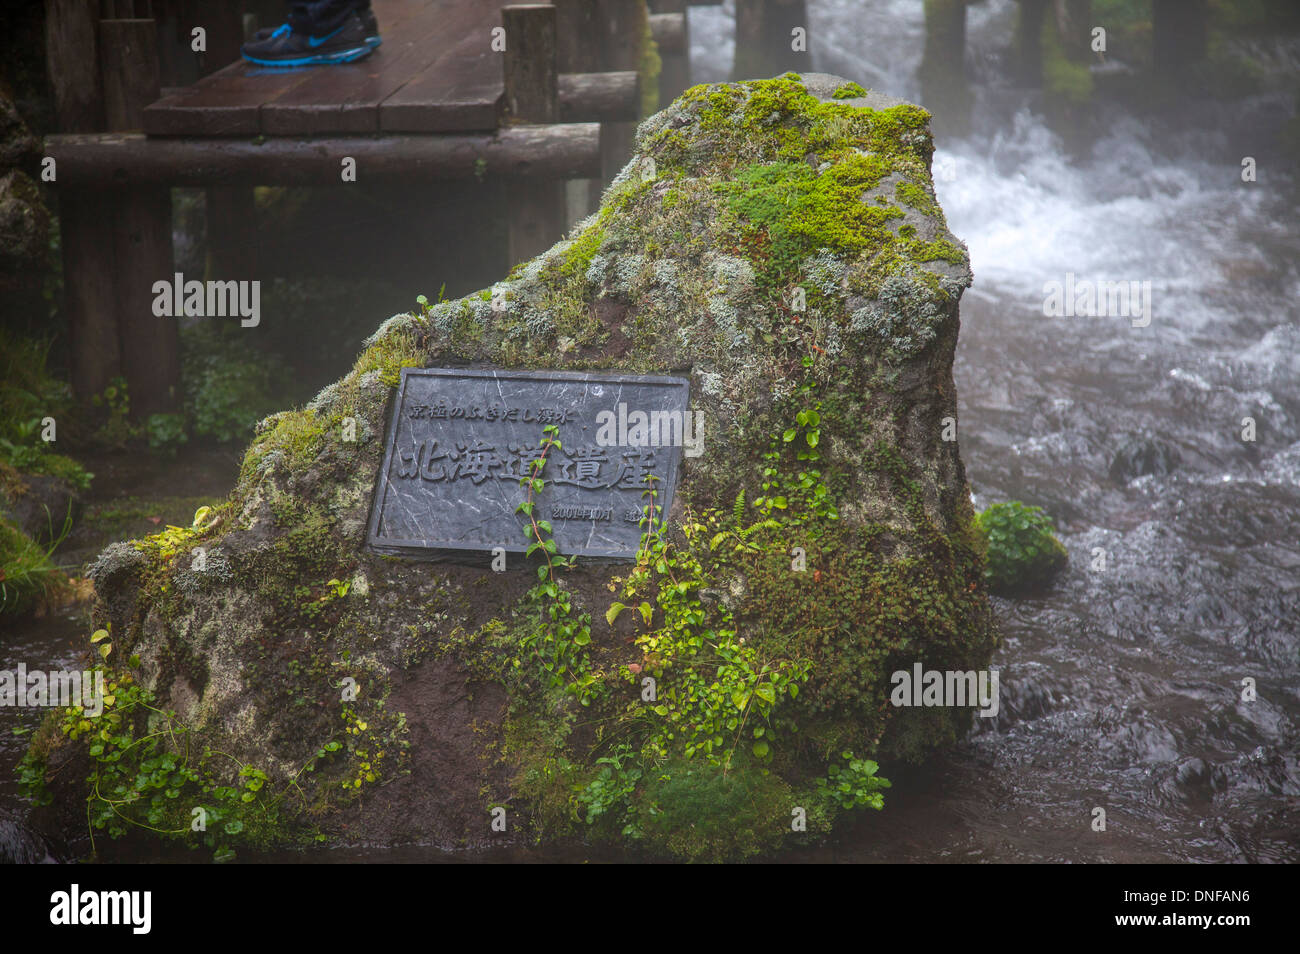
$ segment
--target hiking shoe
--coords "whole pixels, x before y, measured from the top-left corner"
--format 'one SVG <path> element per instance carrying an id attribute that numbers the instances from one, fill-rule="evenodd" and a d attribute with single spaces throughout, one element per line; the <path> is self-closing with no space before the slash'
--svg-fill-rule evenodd
<path id="1" fill-rule="evenodd" d="M 246 61 L 265 66 L 286 67 L 346 63 L 361 59 L 373 51 L 380 43 L 373 13 L 370 17 L 374 30 L 368 30 L 359 16 L 353 11 L 338 28 L 321 35 L 297 31 L 286 23 L 270 32 L 265 39 L 254 39 L 241 46 L 241 54 Z"/>
<path id="2" fill-rule="evenodd" d="M 373 48 L 379 46 L 382 42 L 377 22 L 372 9 L 368 8 L 358 12 L 366 35 L 364 41 Z M 261 28 L 254 32 L 253 40 L 258 42 L 267 40 L 279 30 L 289 29 L 289 23 L 276 28 Z"/>

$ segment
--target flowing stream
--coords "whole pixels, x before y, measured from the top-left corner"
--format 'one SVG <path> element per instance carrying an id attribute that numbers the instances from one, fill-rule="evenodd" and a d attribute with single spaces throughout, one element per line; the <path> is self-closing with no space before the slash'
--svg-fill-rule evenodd
<path id="1" fill-rule="evenodd" d="M 1001 670 L 1001 709 L 995 718 L 979 720 L 969 739 L 917 770 L 881 767 L 895 781 L 884 812 L 870 814 L 835 848 L 806 853 L 807 860 L 1084 862 L 1097 861 L 1300 862 L 1300 290 L 1300 226 L 1296 184 L 1275 168 L 1261 166 L 1257 183 L 1242 183 L 1239 165 L 1257 127 L 1281 107 L 1270 95 L 1204 107 L 1174 130 L 1110 107 L 1087 157 L 1074 157 L 1033 109 L 1033 94 L 1003 81 L 997 55 L 1010 34 L 1013 0 L 992 0 L 969 8 L 969 55 L 977 102 L 970 138 L 938 143 L 935 184 L 952 231 L 969 246 L 976 281 L 963 300 L 957 367 L 961 448 L 978 506 L 1014 497 L 1046 508 L 1070 551 L 1070 566 L 1051 591 L 1037 599 L 994 601 L 1004 638 L 993 664 Z M 923 37 L 922 4 L 916 0 L 810 0 L 812 65 L 915 102 Z M 1071 275 L 1080 280 L 1150 282 L 1150 324 L 1142 327 L 1125 317 L 1044 317 L 1045 284 Z M 0 709 L 0 851 L 40 859 L 48 848 L 20 830 L 23 809 L 8 771 L 27 740 L 10 730 L 35 725 L 36 715 Z M 731 2 L 690 10 L 695 81 L 723 80 L 732 55 Z M 83 621 L 59 617 L 31 623 L 5 643 L 29 664 L 71 665 L 84 634 Z M 431 849 L 351 849 L 275 858 L 350 861 L 429 860 L 449 857 Z M 1266 51 L 1296 76 L 1300 46 L 1280 43 Z M 542 856 L 514 851 L 458 860 L 512 860 Z M 1242 440 L 1244 417 L 1255 421 L 1255 441 Z M 1106 831 L 1092 827 L 1097 807 L 1105 810 Z M 1257 698 L 1243 699 L 1243 680 L 1253 680 Z"/>

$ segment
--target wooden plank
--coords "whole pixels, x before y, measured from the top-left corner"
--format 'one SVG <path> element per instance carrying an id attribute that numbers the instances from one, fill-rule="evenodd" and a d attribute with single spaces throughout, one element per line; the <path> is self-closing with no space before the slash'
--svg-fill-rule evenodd
<path id="1" fill-rule="evenodd" d="M 444 0 L 427 4 L 391 29 L 380 23 L 381 34 L 389 33 L 379 49 L 359 62 L 314 69 L 311 79 L 263 106 L 260 116 L 260 131 L 268 136 L 358 134 L 379 132 L 379 105 L 411 80 L 452 45 L 438 42 L 448 37 L 458 40 L 475 25 L 485 23 L 483 8 L 470 0 Z"/>
<path id="2" fill-rule="evenodd" d="M 252 68 L 251 64 L 240 62 L 228 66 L 177 95 L 161 99 L 144 110 L 143 127 L 146 134 L 160 136 L 219 136 L 256 135 L 260 130 L 259 112 L 263 103 L 271 101 L 309 79 L 310 70 L 276 70 Z"/>
<path id="3" fill-rule="evenodd" d="M 502 73 L 502 55 L 490 49 L 490 24 L 485 24 L 467 31 L 459 43 L 424 68 L 404 86 L 385 99 L 379 108 L 380 129 L 386 132 L 438 132 L 488 130 L 497 128 L 504 105 L 504 83 Z"/>
<path id="4" fill-rule="evenodd" d="M 600 123 L 504 126 L 493 134 L 397 135 L 309 139 L 275 138 L 259 143 L 247 140 L 209 137 L 159 138 L 136 134 L 71 134 L 45 137 L 45 154 L 56 158 L 60 184 L 95 186 L 164 183 L 172 185 L 331 185 L 339 183 L 340 156 L 356 158 L 359 180 L 404 182 L 431 179 L 468 179 L 484 176 L 557 180 L 598 176 L 600 167 Z"/>
<path id="5" fill-rule="evenodd" d="M 162 99 L 145 109 L 144 129 L 149 135 L 168 136 L 253 136 L 261 132 L 260 110 L 264 104 L 271 103 L 324 73 L 343 68 L 338 66 L 289 69 L 262 67 L 241 60 L 196 83 L 180 94 Z M 409 19 L 426 13 L 433 0 L 375 0 L 373 5 L 382 35 L 389 29 L 399 33 Z"/>

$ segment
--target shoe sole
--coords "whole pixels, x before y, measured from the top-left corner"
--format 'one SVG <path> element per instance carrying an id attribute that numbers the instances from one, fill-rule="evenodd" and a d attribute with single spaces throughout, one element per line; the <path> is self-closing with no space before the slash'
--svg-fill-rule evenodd
<path id="1" fill-rule="evenodd" d="M 367 56 L 382 43 L 382 39 L 378 37 L 365 38 L 364 45 L 347 49 L 301 57 L 274 59 L 253 57 L 245 53 L 241 54 L 244 60 L 258 65 L 285 68 L 313 65 L 328 65 L 353 62 Z"/>

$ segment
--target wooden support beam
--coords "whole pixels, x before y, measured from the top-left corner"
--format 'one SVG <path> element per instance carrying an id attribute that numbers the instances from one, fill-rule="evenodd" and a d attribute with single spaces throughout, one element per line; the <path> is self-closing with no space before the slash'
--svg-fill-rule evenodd
<path id="1" fill-rule="evenodd" d="M 246 186 L 213 186 L 205 190 L 207 254 L 206 265 L 207 278 L 214 280 L 252 280 L 257 278 L 257 245 L 256 214 L 253 188 Z"/>
<path id="2" fill-rule="evenodd" d="M 651 33 L 661 57 L 665 55 L 681 54 L 685 49 L 686 41 L 686 18 L 683 12 L 651 14 L 649 18 Z"/>
<path id="3" fill-rule="evenodd" d="M 133 418 L 144 421 L 152 414 L 177 412 L 181 402 L 179 339 L 176 319 L 163 319 L 152 314 L 153 285 L 173 275 L 170 190 L 167 185 L 153 184 L 134 187 L 105 189 L 103 204 L 105 217 L 113 219 L 115 242 L 100 251 L 106 257 L 115 257 L 115 311 L 122 372 L 127 381 Z M 152 19 L 102 20 L 99 25 L 100 68 L 107 124 L 112 132 L 140 129 L 144 108 L 159 97 L 160 80 L 156 25 Z M 133 0 L 114 0 L 131 8 L 119 7 L 118 13 L 134 13 Z"/>
<path id="4" fill-rule="evenodd" d="M 689 20 L 686 0 L 656 0 L 651 6 L 652 11 L 651 24 L 661 59 L 661 67 L 659 79 L 659 103 L 662 108 L 691 86 Z M 677 32 L 678 36 L 661 36 L 669 17 L 678 19 L 668 29 L 670 33 Z M 656 23 L 660 24 L 656 31 Z"/>
<path id="5" fill-rule="evenodd" d="M 63 132 L 89 132 L 103 128 L 103 104 L 100 86 L 98 50 L 98 0 L 45 0 L 45 35 L 47 72 L 59 130 Z"/>
<path id="6" fill-rule="evenodd" d="M 64 307 L 68 323 L 71 380 L 75 396 L 84 403 L 103 392 L 114 378 L 121 374 L 120 347 L 116 317 L 116 299 L 113 216 L 106 216 L 103 188 L 80 188 L 63 181 L 58 190 L 63 269 Z"/>
<path id="7" fill-rule="evenodd" d="M 178 325 L 175 318 L 161 318 L 153 314 L 154 284 L 173 276 L 173 260 L 170 189 L 161 185 L 125 191 L 117 217 L 117 318 L 122 370 L 128 384 L 132 417 L 142 421 L 156 413 L 175 413 L 182 404 Z"/>
<path id="8" fill-rule="evenodd" d="M 561 73 L 559 82 L 560 116 L 566 122 L 589 118 L 571 109 L 566 91 L 566 74 L 596 74 L 603 69 L 603 58 L 600 43 L 601 20 L 600 13 L 600 0 L 553 0 L 557 10 L 557 63 Z M 582 180 L 570 180 L 566 186 L 567 224 L 573 224 L 586 217 L 599 201 L 602 182 L 598 178 Z M 630 119 L 635 120 L 639 114 L 639 100 Z M 608 122 L 611 118 L 602 116 L 601 120 Z M 618 73 L 605 75 L 626 75 Z"/>
<path id="9" fill-rule="evenodd" d="M 240 59 L 240 50 L 244 37 L 244 28 L 241 8 L 244 4 L 227 0 L 183 0 L 184 18 L 189 21 L 185 29 L 187 33 L 195 27 L 203 27 L 206 38 L 206 51 L 197 54 L 200 75 L 205 76 L 217 71 Z"/>
<path id="10" fill-rule="evenodd" d="M 1042 86 L 1043 59 L 1042 48 L 1042 30 L 1047 12 L 1047 0 L 1019 0 L 1015 36 L 1015 44 L 1017 48 L 1018 71 L 1021 83 L 1033 87 Z"/>
<path id="11" fill-rule="evenodd" d="M 560 122 L 634 122 L 639 118 L 640 100 L 640 75 L 634 71 L 588 73 L 561 73 L 558 78 L 558 105 Z"/>
<path id="12" fill-rule="evenodd" d="M 505 98 L 507 111 L 513 119 L 524 122 L 553 123 L 559 116 L 557 57 L 557 9 L 552 4 L 517 4 L 502 7 L 502 17 L 506 42 L 504 65 Z M 533 258 L 560 238 L 564 229 L 566 208 L 564 186 L 560 179 L 545 181 L 513 181 L 507 183 L 508 257 L 511 265 Z"/>
<path id="13" fill-rule="evenodd" d="M 565 73 L 593 73 L 602 70 L 602 59 L 598 39 L 600 24 L 599 10 L 600 0 L 555 0 L 554 4 L 557 11 L 557 57 L 558 69 Z"/>
<path id="14" fill-rule="evenodd" d="M 935 117 L 936 129 L 943 134 L 963 135 L 969 130 L 973 98 L 965 74 L 966 18 L 966 0 L 926 0 L 924 7 L 926 36 L 922 63 L 919 71 L 922 91 L 922 101 Z"/>
<path id="15" fill-rule="evenodd" d="M 1191 68 L 1205 60 L 1208 40 L 1208 12 L 1206 0 L 1153 0 L 1153 64 L 1157 75 L 1176 81 L 1186 77 Z"/>
<path id="16" fill-rule="evenodd" d="M 104 215 L 100 190 L 80 188 L 56 178 L 64 281 L 64 308 L 69 326 L 71 375 L 75 396 L 84 402 L 104 390 L 121 371 L 119 343 L 113 306 L 115 300 L 112 220 Z M 98 45 L 99 0 L 45 0 L 46 63 L 58 129 L 68 133 L 86 133 L 103 127 L 103 99 L 100 87 Z"/>
<path id="17" fill-rule="evenodd" d="M 808 51 L 797 51 L 792 48 L 794 28 L 803 28 L 807 40 L 808 19 L 805 0 L 736 0 L 736 21 L 735 52 L 732 75 L 733 80 L 764 79 L 790 71 L 801 72 L 812 68 Z"/>
<path id="18" fill-rule="evenodd" d="M 502 16 L 506 45 L 504 60 L 505 99 L 507 112 L 517 120 L 541 123 L 555 122 L 558 116 L 556 7 L 551 4 L 518 4 L 502 7 Z"/>
<path id="19" fill-rule="evenodd" d="M 598 41 L 602 56 L 602 65 L 605 70 L 636 71 L 641 67 L 642 31 L 648 14 L 645 0 L 600 0 L 598 12 L 599 20 Z M 635 122 L 601 124 L 601 148 L 602 158 L 601 183 L 608 184 L 629 160 L 633 152 L 636 126 Z M 600 186 L 593 188 L 593 205 L 598 202 Z"/>
<path id="20" fill-rule="evenodd" d="M 143 129 L 143 109 L 160 97 L 160 74 L 155 22 L 150 19 L 112 19 L 100 21 L 98 27 L 101 81 L 104 92 L 105 127 L 113 132 Z"/>
<path id="21" fill-rule="evenodd" d="M 306 140 L 273 138 L 259 145 L 251 141 L 220 139 L 159 139 L 137 134 L 79 134 L 50 136 L 45 139 L 46 154 L 56 158 L 61 183 L 100 186 L 168 183 L 175 186 L 250 185 L 327 185 L 339 182 L 341 157 L 350 156 L 357 160 L 358 177 L 367 181 L 416 182 L 429 179 L 471 179 L 482 176 L 551 179 L 585 178 L 597 175 L 600 167 L 598 123 L 506 127 L 493 134 L 344 137 Z"/>

